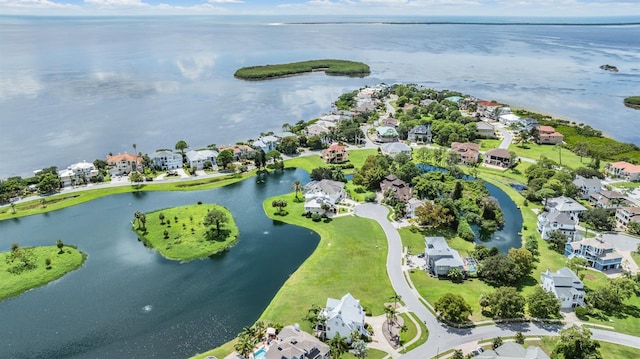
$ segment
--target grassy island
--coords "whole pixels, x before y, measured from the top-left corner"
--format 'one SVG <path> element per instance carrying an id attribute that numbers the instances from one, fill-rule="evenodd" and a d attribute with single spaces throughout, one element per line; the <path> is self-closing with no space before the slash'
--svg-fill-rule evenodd
<path id="1" fill-rule="evenodd" d="M 624 99 L 624 102 L 625 106 L 636 109 L 640 109 L 640 96 L 632 96 Z"/>
<path id="2" fill-rule="evenodd" d="M 12 251 L 0 253 L 0 289 L 0 301 L 12 297 L 17 296 L 31 289 L 42 286 L 63 276 L 68 273 L 81 267 L 86 258 L 85 254 L 74 247 L 65 245 L 60 241 L 57 246 L 20 247 L 16 244 L 12 245 Z"/>
<path id="3" fill-rule="evenodd" d="M 185 206 L 164 209 L 147 213 L 136 212 L 132 223 L 134 231 L 138 234 L 139 238 L 146 246 L 154 248 L 163 256 L 168 259 L 186 261 L 204 258 L 225 250 L 236 243 L 239 233 L 238 229 L 229 211 L 222 206 L 210 204 L 199 204 L 195 205 Z"/>
<path id="4" fill-rule="evenodd" d="M 245 67 L 237 70 L 234 75 L 237 78 L 248 80 L 264 80 L 278 78 L 305 73 L 317 71 L 323 71 L 328 75 L 359 77 L 370 75 L 370 70 L 369 66 L 363 63 L 344 60 L 324 59 L 282 64 Z"/>

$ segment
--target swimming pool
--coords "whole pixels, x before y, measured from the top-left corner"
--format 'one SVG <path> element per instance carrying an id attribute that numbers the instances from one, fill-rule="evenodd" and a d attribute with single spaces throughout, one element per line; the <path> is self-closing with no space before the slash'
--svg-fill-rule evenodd
<path id="1" fill-rule="evenodd" d="M 266 357 L 266 350 L 263 348 L 259 348 L 253 355 L 254 359 L 265 359 Z"/>

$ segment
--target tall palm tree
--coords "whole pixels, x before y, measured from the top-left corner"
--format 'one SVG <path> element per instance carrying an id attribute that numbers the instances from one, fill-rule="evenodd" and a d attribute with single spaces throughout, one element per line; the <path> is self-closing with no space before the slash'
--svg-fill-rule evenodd
<path id="1" fill-rule="evenodd" d="M 302 191 L 303 189 L 303 185 L 302 187 L 301 181 L 297 180 L 293 182 L 292 188 L 295 192 L 295 198 L 298 199 L 298 193 Z"/>
<path id="2" fill-rule="evenodd" d="M 336 333 L 334 337 L 329 341 L 329 343 L 331 354 L 332 359 L 336 359 L 340 358 L 342 354 L 343 354 L 347 351 L 348 347 L 348 345 L 346 341 L 346 338 L 342 337 L 339 333 Z"/>
<path id="3" fill-rule="evenodd" d="M 238 336 L 238 340 L 234 346 L 234 350 L 236 350 L 239 354 L 245 358 L 249 359 L 251 353 L 252 353 L 255 346 L 254 337 L 249 336 L 242 333 Z"/>
<path id="4" fill-rule="evenodd" d="M 390 299 L 394 301 L 394 308 L 397 308 L 397 302 L 401 300 L 403 298 L 398 294 L 397 293 L 390 297 Z"/>

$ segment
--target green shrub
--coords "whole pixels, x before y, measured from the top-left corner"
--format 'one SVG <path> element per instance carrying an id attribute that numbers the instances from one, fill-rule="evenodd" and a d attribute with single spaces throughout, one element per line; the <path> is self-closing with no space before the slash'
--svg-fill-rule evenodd
<path id="1" fill-rule="evenodd" d="M 366 203 L 367 202 L 375 202 L 376 198 L 376 194 L 374 193 L 369 193 L 371 194 L 367 194 L 364 199 Z"/>

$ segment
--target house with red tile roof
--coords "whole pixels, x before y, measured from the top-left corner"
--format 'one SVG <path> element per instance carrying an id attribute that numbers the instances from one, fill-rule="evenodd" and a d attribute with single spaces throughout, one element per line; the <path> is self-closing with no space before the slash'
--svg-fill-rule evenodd
<path id="1" fill-rule="evenodd" d="M 234 144 L 235 145 L 223 146 L 218 147 L 219 152 L 228 149 L 232 150 L 234 157 L 234 161 L 239 161 L 242 159 L 252 159 L 256 153 L 255 149 L 247 145 L 241 144 L 242 145 Z"/>
<path id="2" fill-rule="evenodd" d="M 553 126 L 547 126 L 539 125 L 537 127 L 539 135 L 538 144 L 556 144 L 564 142 L 564 136 L 560 133 L 555 130 Z"/>
<path id="3" fill-rule="evenodd" d="M 138 155 L 125 153 L 123 154 L 113 155 L 107 156 L 107 164 L 109 168 L 109 171 L 112 176 L 116 176 L 127 175 L 133 172 L 143 172 L 142 157 Z"/>
<path id="4" fill-rule="evenodd" d="M 321 158 L 327 163 L 342 163 L 348 161 L 348 152 L 346 147 L 341 145 L 336 144 L 332 144 L 332 145 L 322 151 Z"/>
<path id="5" fill-rule="evenodd" d="M 477 108 L 476 112 L 482 116 L 495 119 L 497 116 L 496 110 L 501 107 L 502 107 L 502 105 L 498 103 L 490 101 L 480 101 L 478 102 L 477 103 Z"/>
<path id="6" fill-rule="evenodd" d="M 605 167 L 605 172 L 608 176 L 616 178 L 621 178 L 625 179 L 629 181 L 636 181 L 640 180 L 640 166 L 636 165 L 623 161 L 616 162 L 610 163 Z"/>

